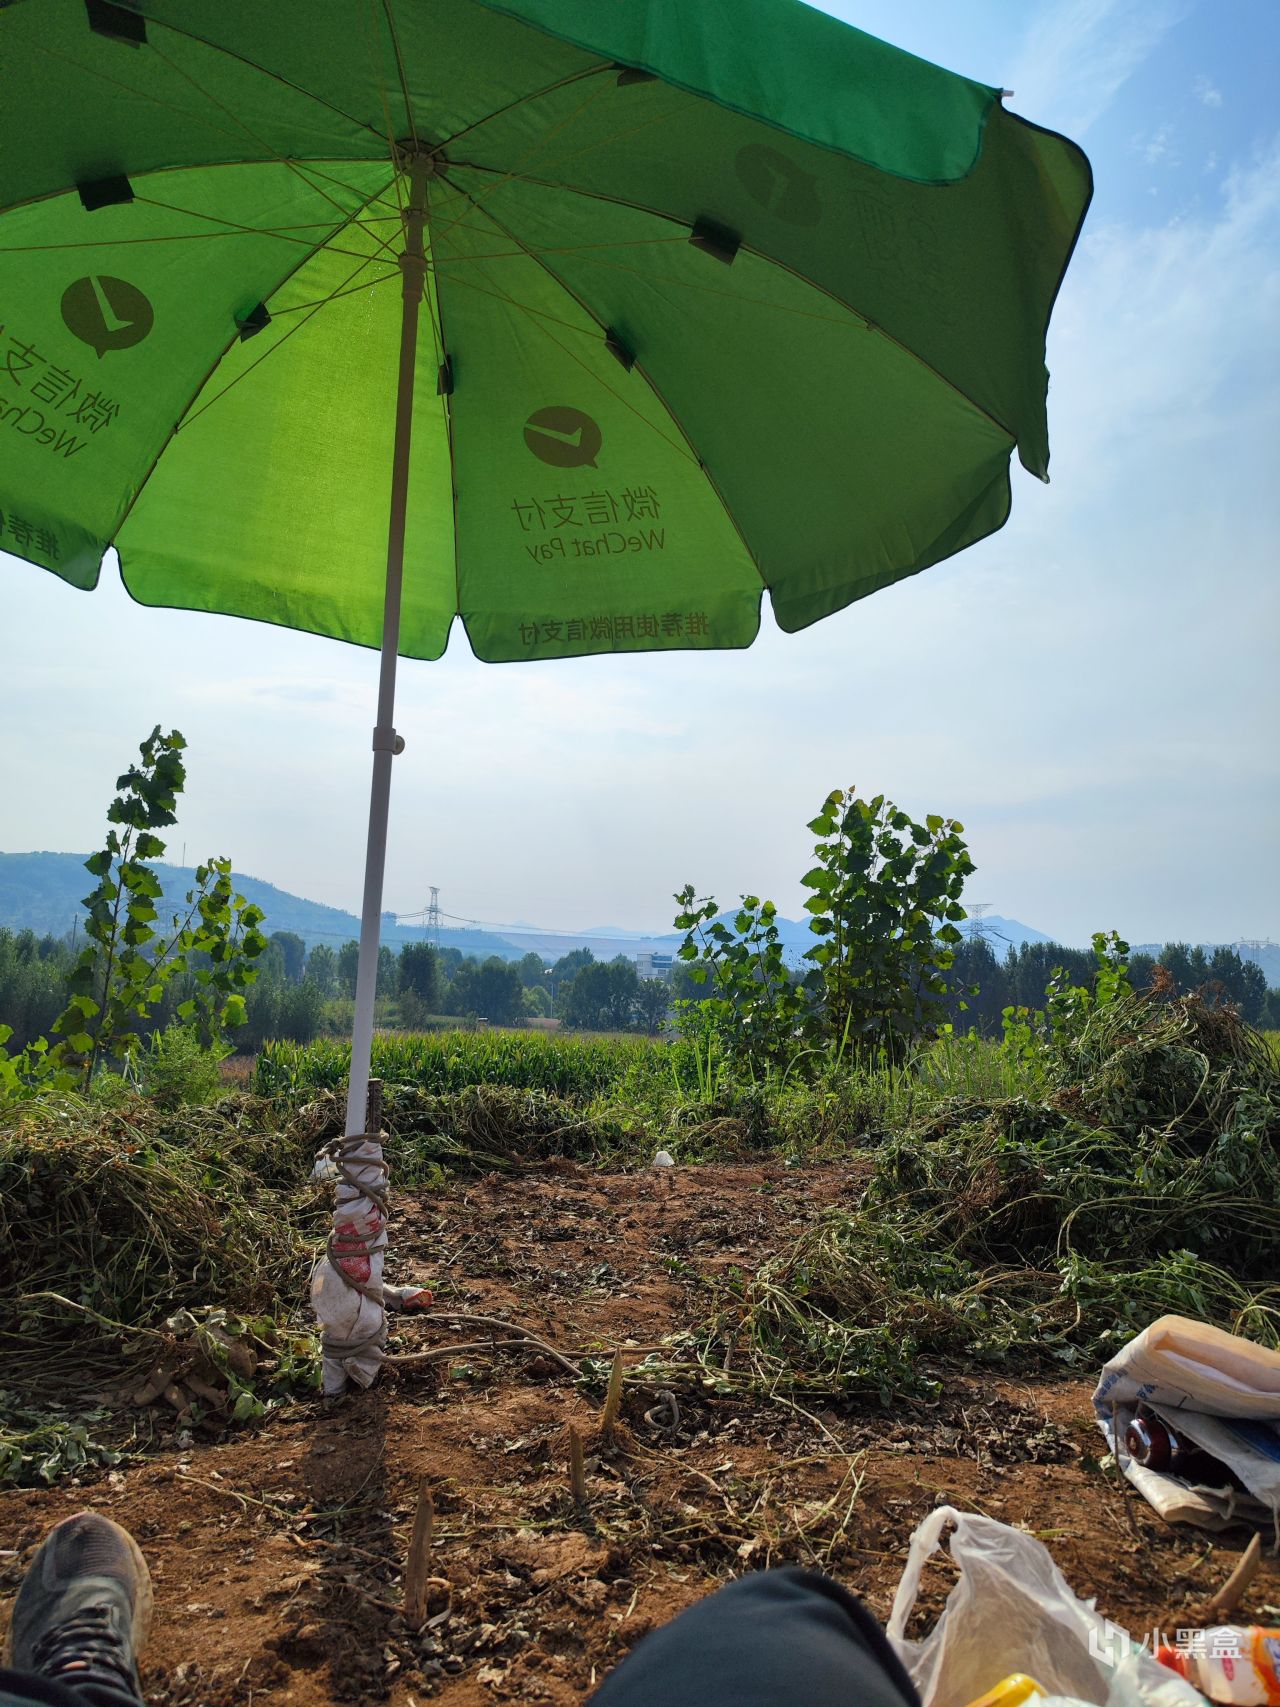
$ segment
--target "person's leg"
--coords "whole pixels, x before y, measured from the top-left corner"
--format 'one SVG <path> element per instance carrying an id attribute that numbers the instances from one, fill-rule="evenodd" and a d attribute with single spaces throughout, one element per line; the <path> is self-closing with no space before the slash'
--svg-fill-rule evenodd
<path id="1" fill-rule="evenodd" d="M 591 1696 L 589 1707 L 816 1707 L 920 1707 L 914 1687 L 873 1616 L 838 1584 L 815 1573 L 789 1568 L 745 1576 L 681 1613 L 673 1622 L 647 1636 Z"/>
<path id="2" fill-rule="evenodd" d="M 56 1525 L 39 1549 L 21 1585 L 14 1604 L 5 1658 L 9 1670 L 0 1671 L 0 1707 L 38 1703 L 42 1707 L 143 1707 L 136 1657 L 149 1629 L 152 1599 L 149 1572 L 140 1550 L 128 1532 L 96 1513 L 82 1512 Z"/>
<path id="3" fill-rule="evenodd" d="M 84 1707 L 84 1697 L 56 1682 L 41 1678 L 33 1673 L 13 1671 L 0 1667 L 0 1707 Z"/>

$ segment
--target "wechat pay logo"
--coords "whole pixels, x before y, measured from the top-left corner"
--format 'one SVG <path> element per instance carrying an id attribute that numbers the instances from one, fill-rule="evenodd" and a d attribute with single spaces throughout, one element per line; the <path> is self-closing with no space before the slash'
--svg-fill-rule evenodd
<path id="1" fill-rule="evenodd" d="M 524 427 L 525 442 L 534 455 L 547 464 L 560 468 L 594 467 L 602 444 L 602 432 L 596 421 L 580 410 L 565 406 L 552 406 L 539 409 L 530 415 Z"/>
<path id="2" fill-rule="evenodd" d="M 148 298 L 133 284 L 111 275 L 94 275 L 78 279 L 67 288 L 61 300 L 62 319 L 74 336 L 94 349 L 100 359 L 109 351 L 128 349 L 148 337 L 154 323 L 154 311 Z"/>
<path id="3" fill-rule="evenodd" d="M 810 226 L 819 222 L 821 211 L 815 180 L 811 174 L 798 166 L 781 151 L 762 144 L 749 144 L 739 150 L 734 161 L 737 176 L 754 200 L 777 218 L 796 226 Z"/>

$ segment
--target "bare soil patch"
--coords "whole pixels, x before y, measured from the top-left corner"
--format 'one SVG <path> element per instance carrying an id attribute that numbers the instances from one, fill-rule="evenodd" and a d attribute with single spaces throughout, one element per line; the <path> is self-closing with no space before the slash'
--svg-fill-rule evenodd
<path id="1" fill-rule="evenodd" d="M 53 1520 L 87 1503 L 135 1532 L 156 1578 L 156 1621 L 143 1679 L 155 1707 L 434 1700 L 456 1707 L 503 1701 L 570 1707 L 645 1633 L 735 1573 L 793 1561 L 829 1570 L 886 1616 L 912 1527 L 936 1504 L 948 1502 L 1024 1526 L 1043 1538 L 1074 1588 L 1135 1634 L 1208 1623 L 1204 1601 L 1226 1578 L 1248 1538 L 1171 1531 L 1101 1468 L 1086 1379 L 1023 1383 L 974 1369 L 940 1369 L 942 1396 L 926 1405 L 825 1404 L 809 1412 L 765 1399 L 681 1392 L 674 1403 L 628 1386 L 616 1442 L 599 1440 L 600 1405 L 548 1357 L 481 1352 L 395 1375 L 370 1393 L 291 1406 L 255 1431 L 178 1450 L 169 1434 L 141 1459 L 86 1485 L 0 1494 L 0 1588 L 11 1599 L 30 1554 Z M 441 1306 L 509 1318 L 568 1352 L 608 1358 L 619 1345 L 630 1368 L 667 1334 L 697 1327 L 708 1313 L 707 1279 L 759 1265 L 831 1204 L 856 1201 L 866 1158 L 836 1167 L 700 1166 L 644 1174 L 606 1174 L 568 1162 L 397 1196 L 396 1271 L 433 1286 Z M 428 1624 L 415 1633 L 400 1618 L 401 1579 L 420 1477 L 428 1477 L 436 1511 Z M 1268 1557 L 1241 1616 L 1280 1620 L 1280 1568 Z M 469 1337 L 425 1318 L 400 1325 L 393 1350 L 413 1351 Z M 574 1508 L 567 1470 L 569 1425 L 586 1440 L 587 1507 Z M 937 1611 L 948 1588 L 945 1564 L 927 1577 L 928 1606 Z"/>

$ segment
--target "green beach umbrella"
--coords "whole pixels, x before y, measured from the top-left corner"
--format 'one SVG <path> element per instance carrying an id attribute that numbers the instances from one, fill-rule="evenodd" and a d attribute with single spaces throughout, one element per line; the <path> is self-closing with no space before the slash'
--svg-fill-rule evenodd
<path id="1" fill-rule="evenodd" d="M 9 0 L 0 19 L 0 546 L 87 591 L 114 546 L 126 588 L 140 603 L 222 612 L 383 648 L 356 1021 L 338 1226 L 327 1275 L 356 1281 L 346 1333 L 330 1321 L 325 1379 L 371 1379 L 382 1352 L 379 1151 L 363 1138 L 391 761 L 396 657 L 438 658 L 456 617 L 482 660 L 546 660 L 588 653 L 743 647 L 755 637 L 766 592 L 783 629 L 801 628 L 992 533 L 1009 514 L 1011 456 L 1047 477 L 1045 328 L 1090 195 L 1090 169 L 1078 147 L 1009 113 L 998 90 L 950 74 L 789 0 L 143 0 Z"/>

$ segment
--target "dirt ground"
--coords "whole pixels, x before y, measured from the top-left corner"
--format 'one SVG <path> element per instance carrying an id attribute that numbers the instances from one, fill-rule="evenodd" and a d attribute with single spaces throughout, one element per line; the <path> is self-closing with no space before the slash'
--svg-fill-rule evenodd
<path id="1" fill-rule="evenodd" d="M 1248 1538 L 1171 1531 L 1101 1468 L 1086 1379 L 1034 1384 L 942 1370 L 943 1396 L 923 1406 L 823 1405 L 806 1414 L 777 1402 L 681 1392 L 676 1403 L 628 1385 L 616 1442 L 600 1441 L 600 1408 L 551 1357 L 479 1350 L 397 1373 L 369 1393 L 279 1411 L 256 1431 L 177 1450 L 171 1428 L 145 1456 L 84 1485 L 0 1494 L 0 1588 L 9 1599 L 49 1523 L 87 1503 L 129 1526 L 142 1544 L 156 1581 L 156 1620 L 143 1679 L 154 1706 L 389 1701 L 399 1707 L 428 1699 L 456 1707 L 507 1701 L 563 1707 L 578 1703 L 639 1637 L 734 1574 L 783 1561 L 828 1569 L 886 1617 L 912 1528 L 938 1503 L 981 1511 L 1039 1535 L 1075 1589 L 1135 1635 L 1212 1623 L 1204 1602 L 1228 1575 Z M 396 1200 L 395 1271 L 434 1286 L 440 1306 L 510 1319 L 575 1357 L 621 1349 L 631 1369 L 666 1335 L 696 1326 L 708 1310 L 704 1277 L 769 1256 L 825 1207 L 857 1191 L 851 1167 L 713 1166 L 616 1176 L 562 1162 L 520 1177 L 494 1176 Z M 427 1622 L 415 1633 L 400 1616 L 401 1576 L 422 1477 L 430 1488 L 435 1512 Z M 1280 1567 L 1268 1556 L 1239 1617 L 1245 1622 L 1280 1622 Z M 478 1337 L 424 1317 L 399 1325 L 392 1350 L 408 1353 Z M 569 1492 L 569 1424 L 584 1436 L 587 1500 L 581 1510 Z M 927 1574 L 922 1616 L 935 1615 L 949 1586 L 945 1561 Z"/>

